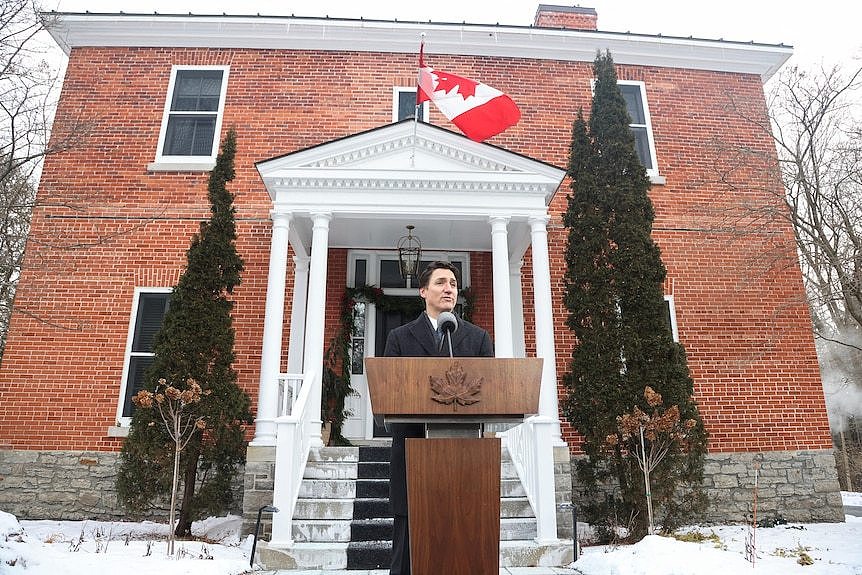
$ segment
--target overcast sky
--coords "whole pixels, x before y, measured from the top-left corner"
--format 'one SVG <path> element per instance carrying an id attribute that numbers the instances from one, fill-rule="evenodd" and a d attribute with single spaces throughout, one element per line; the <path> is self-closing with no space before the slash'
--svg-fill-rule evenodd
<path id="1" fill-rule="evenodd" d="M 862 56 L 862 36 L 858 31 L 862 17 L 862 4 L 856 0 L 714 0 L 705 2 L 694 0 L 584 0 L 580 5 L 597 9 L 599 30 L 696 37 L 794 45 L 795 60 L 800 64 L 849 62 L 852 58 Z M 211 13 L 314 16 L 411 20 L 448 22 L 497 23 L 512 25 L 531 25 L 539 2 L 532 0 L 432 0 L 408 2 L 361 0 L 246 0 L 242 2 L 214 0 L 43 0 L 44 8 L 65 11 L 160 13 Z M 546 4 L 574 5 L 572 2 L 545 0 Z"/>

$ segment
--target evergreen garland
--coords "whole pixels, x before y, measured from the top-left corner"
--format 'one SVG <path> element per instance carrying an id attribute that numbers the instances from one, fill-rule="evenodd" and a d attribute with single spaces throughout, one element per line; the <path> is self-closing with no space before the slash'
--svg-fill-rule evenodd
<path id="1" fill-rule="evenodd" d="M 675 448 L 653 474 L 653 497 L 665 528 L 672 528 L 686 513 L 700 511 L 706 502 L 699 487 L 707 437 L 697 408 L 683 348 L 673 340 L 665 320 L 665 306 L 662 288 L 666 273 L 657 244 L 651 238 L 654 210 L 647 193 L 651 184 L 636 153 L 628 115 L 610 53 L 597 55 L 594 65 L 596 79 L 589 125 L 580 110 L 574 123 L 568 171 L 572 189 L 563 221 L 568 230 L 565 304 L 569 311 L 567 323 L 577 338 L 568 373 L 563 377 L 568 393 L 562 411 L 584 439 L 582 446 L 587 458 L 578 464 L 578 477 L 597 502 L 587 508 L 593 522 L 606 525 L 614 510 L 619 517 L 634 515 L 634 536 L 645 534 L 647 514 L 645 506 L 643 477 L 635 461 L 625 450 L 623 438 L 609 442 L 608 437 L 620 434 L 616 419 L 636 407 L 649 409 L 643 394 L 646 385 L 662 395 L 665 407 L 678 406 L 682 420 L 695 420 L 687 451 Z M 621 500 L 613 511 L 600 497 L 601 484 L 618 483 Z"/>
<path id="2" fill-rule="evenodd" d="M 232 483 L 238 467 L 245 459 L 244 423 L 252 423 L 249 397 L 237 384 L 237 374 L 233 368 L 235 335 L 231 315 L 233 304 L 227 297 L 241 281 L 242 260 L 236 250 L 235 208 L 226 184 L 234 179 L 235 133 L 231 128 L 225 139 L 207 185 L 212 217 L 201 224 L 187 251 L 187 265 L 171 295 L 169 308 L 153 344 L 154 360 L 146 375 L 145 390 L 153 391 L 161 377 L 184 392 L 189 380 L 197 382 L 208 396 L 194 407 L 206 423 L 206 432 L 198 434 L 189 442 L 182 454 L 181 465 L 183 480 L 180 515 L 175 532 L 179 536 L 189 535 L 192 521 L 203 516 L 225 512 L 232 503 Z M 157 506 L 170 489 L 172 449 L 163 425 L 154 425 L 153 409 L 135 409 L 130 430 L 122 449 L 117 484 L 120 500 L 130 509 L 140 511 Z"/>

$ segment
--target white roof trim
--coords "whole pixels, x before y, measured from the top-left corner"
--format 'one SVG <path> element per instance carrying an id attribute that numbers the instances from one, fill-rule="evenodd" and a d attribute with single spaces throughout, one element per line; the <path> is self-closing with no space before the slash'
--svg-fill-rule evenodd
<path id="1" fill-rule="evenodd" d="M 491 25 L 394 22 L 389 21 L 257 16 L 226 16 L 48 13 L 56 20 L 49 30 L 55 41 L 68 54 L 72 48 L 88 46 L 199 47 L 353 51 L 417 53 L 420 33 L 426 33 L 425 54 L 449 54 L 544 59 L 592 62 L 597 51 L 610 50 L 616 63 L 717 71 L 760 75 L 763 81 L 768 80 L 792 54 L 792 47 L 787 46 L 621 33 Z"/>

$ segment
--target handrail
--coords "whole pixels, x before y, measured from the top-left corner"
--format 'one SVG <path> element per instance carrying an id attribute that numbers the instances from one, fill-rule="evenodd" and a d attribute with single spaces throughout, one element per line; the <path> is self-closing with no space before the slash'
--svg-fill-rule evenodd
<path id="1" fill-rule="evenodd" d="M 284 382 L 293 381 L 301 384 L 293 402 L 293 393 L 288 387 L 288 393 L 282 393 L 280 404 L 281 414 L 276 420 L 277 430 L 273 496 L 273 505 L 280 510 L 273 515 L 271 547 L 289 547 L 293 545 L 292 532 L 292 520 L 310 449 L 315 416 L 319 414 L 319 406 L 309 404 L 314 373 L 300 374 L 279 374 L 280 389 L 284 390 Z"/>
<path id="2" fill-rule="evenodd" d="M 534 416 L 526 420 L 521 424 L 505 432 L 506 444 L 537 520 L 537 542 L 552 541 L 557 539 L 556 520 L 556 497 L 552 440 L 553 420 L 539 416 Z"/>

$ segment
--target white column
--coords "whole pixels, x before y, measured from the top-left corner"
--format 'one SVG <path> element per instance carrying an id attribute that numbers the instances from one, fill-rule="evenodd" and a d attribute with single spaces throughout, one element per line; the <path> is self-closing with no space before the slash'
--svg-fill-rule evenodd
<path id="1" fill-rule="evenodd" d="M 509 217 L 490 217 L 489 221 L 491 225 L 494 311 L 494 344 L 496 357 L 513 357 L 512 319 L 512 311 L 510 301 L 508 246 L 508 239 L 507 228 Z"/>
<path id="2" fill-rule="evenodd" d="M 322 390 L 322 374 L 324 351 L 324 336 L 329 225 L 331 213 L 312 213 L 313 228 L 312 235 L 312 245 L 309 278 L 307 310 L 305 325 L 306 336 L 303 358 L 303 369 L 306 374 L 313 373 L 312 387 L 309 399 L 309 408 L 315 410 L 315 415 L 311 423 L 312 429 L 310 428 L 312 447 L 323 445 L 320 434 L 322 422 L 320 418 L 320 410 Z"/>
<path id="3" fill-rule="evenodd" d="M 510 290 L 511 308 L 513 331 L 513 356 L 521 358 L 525 357 L 526 352 L 525 347 L 525 332 L 524 319 L 521 269 L 523 264 L 523 260 L 518 260 L 514 262 L 510 262 Z"/>
<path id="4" fill-rule="evenodd" d="M 272 212 L 271 216 L 273 223 L 266 297 L 257 412 L 255 434 L 251 444 L 259 446 L 274 446 L 276 441 L 276 426 L 275 422 L 278 406 L 278 375 L 280 371 L 287 261 L 288 253 L 288 236 L 291 214 Z"/>
<path id="5" fill-rule="evenodd" d="M 537 474 L 536 505 L 535 513 L 537 518 L 537 542 L 550 542 L 557 539 L 553 445 L 565 445 L 561 437 L 558 413 L 556 363 L 550 277 L 550 262 L 547 238 L 547 216 L 530 217 L 533 274 L 536 347 L 537 356 L 544 359 L 539 404 L 539 415 L 530 420 L 534 428 L 535 465 Z"/>
<path id="6" fill-rule="evenodd" d="M 305 337 L 305 322 L 307 310 L 308 278 L 310 258 L 302 256 L 295 256 L 294 283 L 289 334 L 288 365 L 288 373 L 297 374 L 304 372 L 302 363 Z"/>
<path id="7" fill-rule="evenodd" d="M 550 276 L 550 262 L 547 238 L 547 216 L 530 218 L 533 274 L 536 350 L 537 357 L 544 358 L 544 363 L 540 396 L 539 415 L 558 421 L 558 408 L 556 362 Z M 560 438 L 559 426 L 557 426 L 556 439 Z"/>

